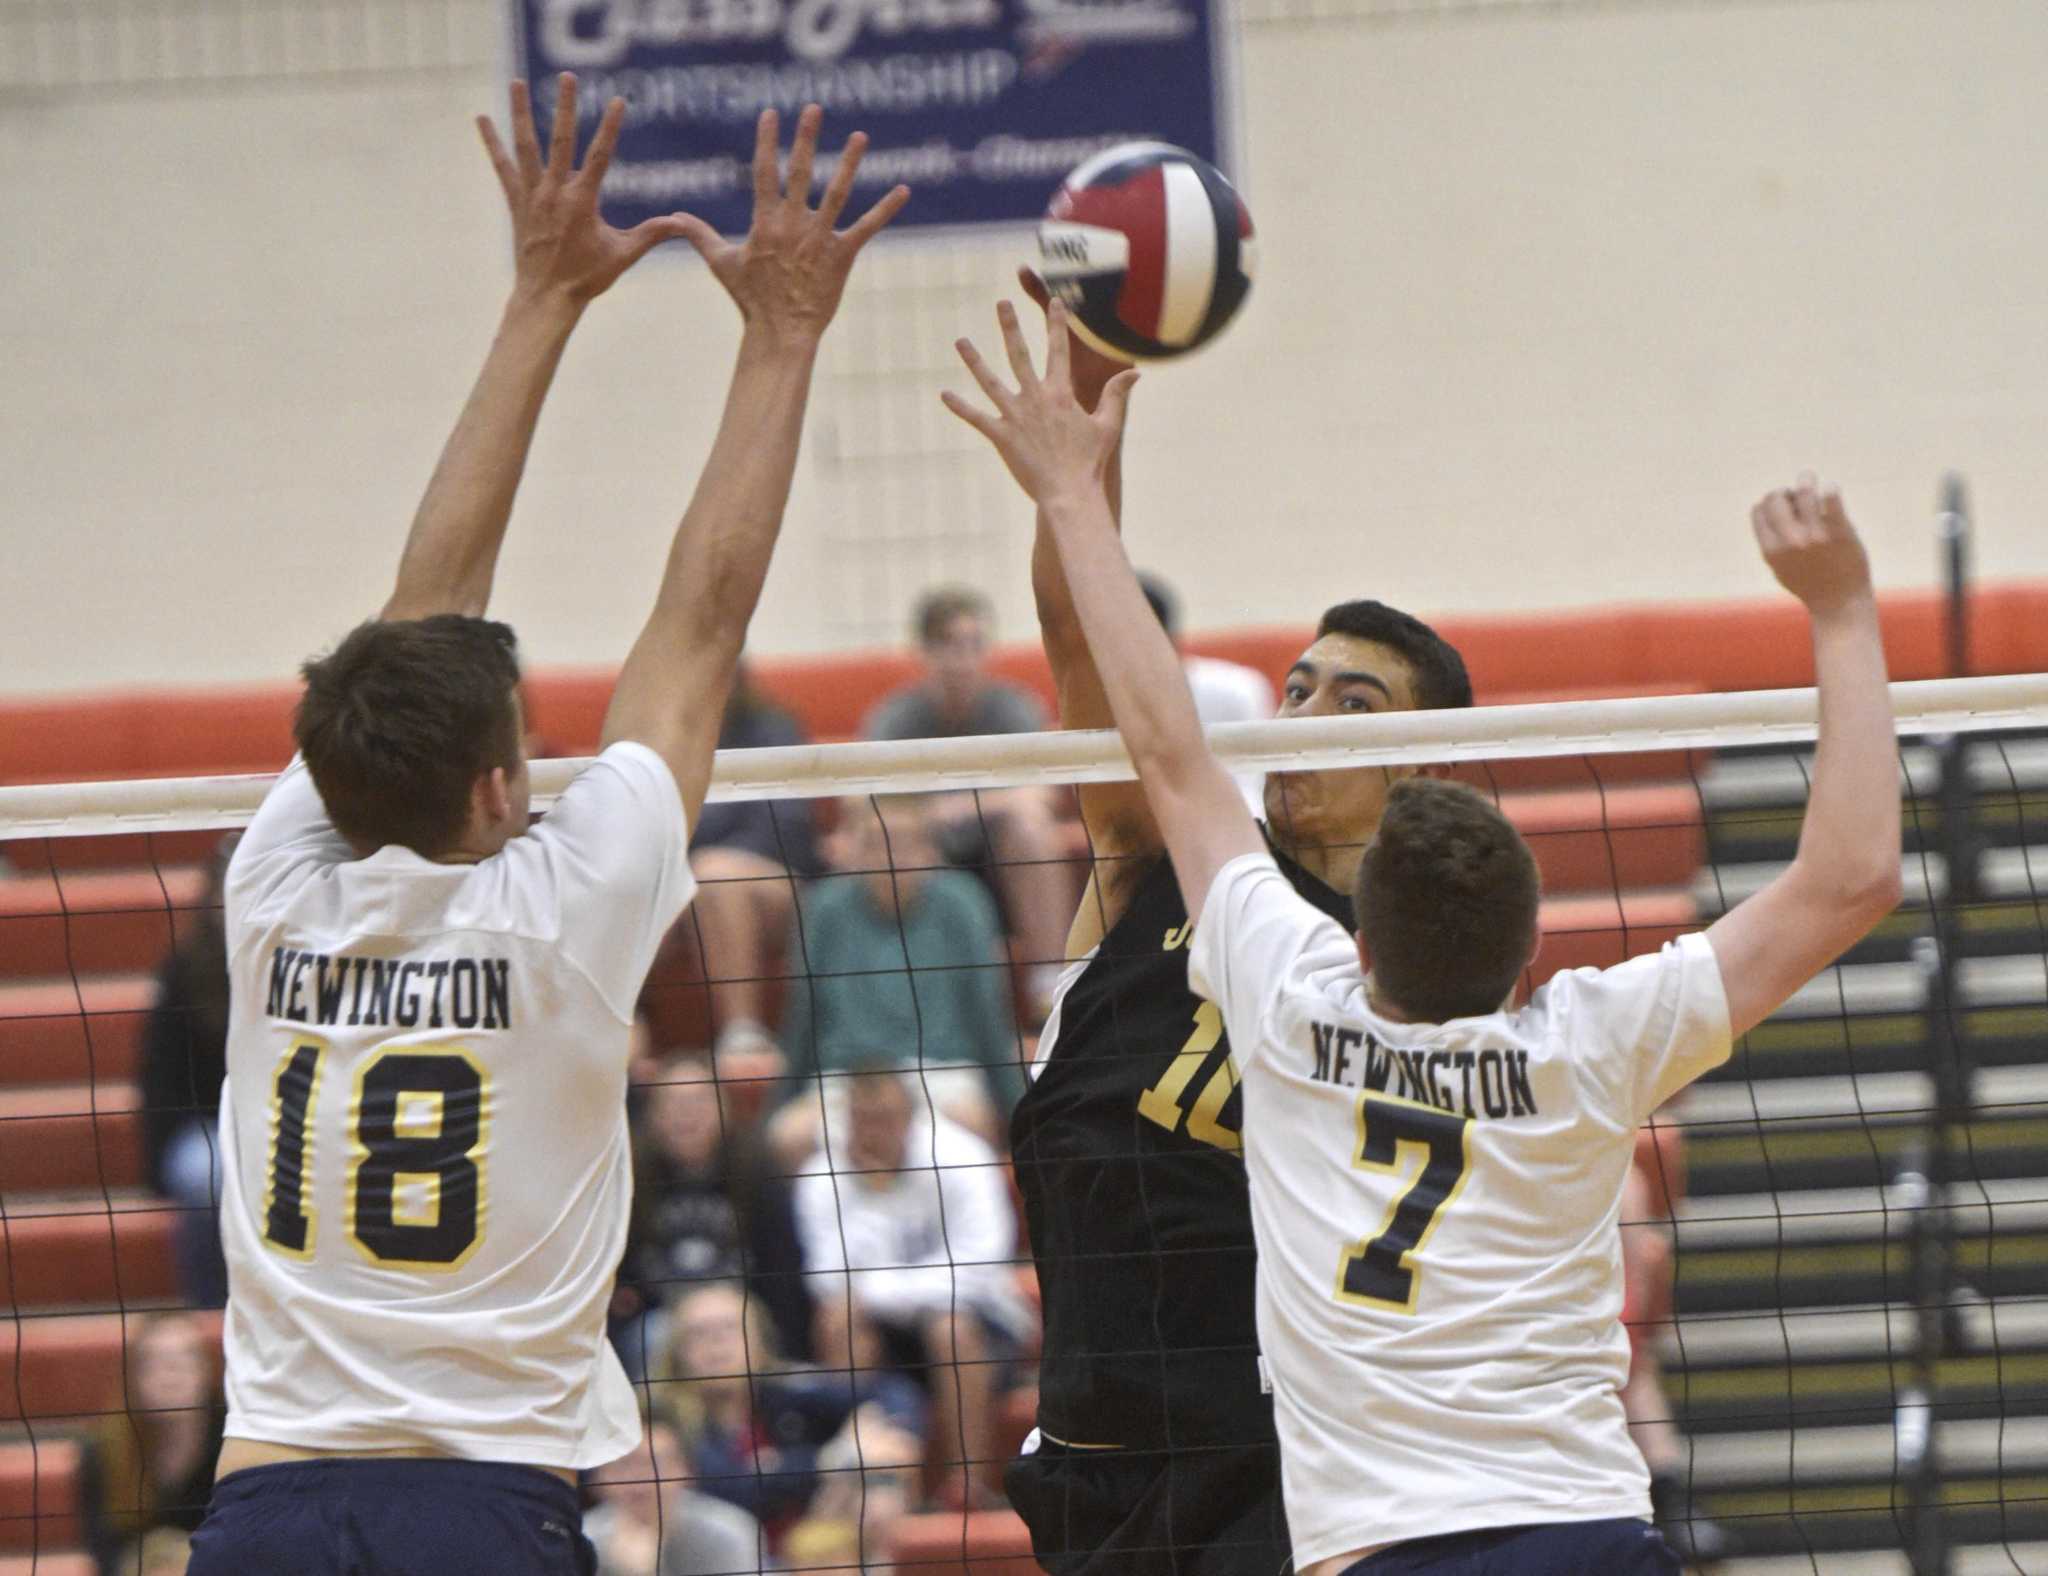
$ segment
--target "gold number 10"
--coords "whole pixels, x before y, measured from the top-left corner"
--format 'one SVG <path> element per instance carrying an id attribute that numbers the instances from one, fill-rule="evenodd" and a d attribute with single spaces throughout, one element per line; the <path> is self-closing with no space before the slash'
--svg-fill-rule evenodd
<path id="1" fill-rule="evenodd" d="M 1221 1110 L 1239 1081 L 1228 1053 L 1218 1060 L 1190 1109 L 1183 1109 L 1185 1094 L 1222 1039 L 1224 1028 L 1220 1010 L 1213 1002 L 1203 1002 L 1196 1011 L 1192 1033 L 1158 1080 L 1139 1097 L 1138 1113 L 1170 1132 L 1179 1131 L 1184 1116 L 1189 1137 L 1233 1153 L 1241 1152 L 1241 1135 L 1220 1122 Z"/>

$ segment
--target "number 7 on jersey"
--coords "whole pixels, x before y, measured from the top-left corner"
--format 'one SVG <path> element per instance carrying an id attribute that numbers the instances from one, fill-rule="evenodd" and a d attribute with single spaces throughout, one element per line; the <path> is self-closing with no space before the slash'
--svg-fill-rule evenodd
<path id="1" fill-rule="evenodd" d="M 1356 1109 L 1358 1136 L 1354 1168 L 1401 1172 L 1404 1148 L 1420 1148 L 1421 1164 L 1405 1188 L 1398 1193 L 1379 1233 L 1348 1245 L 1340 1258 L 1335 1294 L 1340 1300 L 1407 1314 L 1416 1311 L 1420 1277 L 1412 1256 L 1423 1248 L 1464 1185 L 1469 1166 L 1469 1139 L 1473 1122 L 1469 1118 L 1367 1090 L 1359 1096 Z"/>

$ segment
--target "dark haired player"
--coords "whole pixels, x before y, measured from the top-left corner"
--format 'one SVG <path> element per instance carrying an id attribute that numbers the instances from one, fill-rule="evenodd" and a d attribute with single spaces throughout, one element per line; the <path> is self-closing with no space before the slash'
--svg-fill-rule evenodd
<path id="1" fill-rule="evenodd" d="M 1622 966 L 1561 972 L 1518 1011 L 1502 1007 L 1537 946 L 1538 881 L 1531 853 L 1497 808 L 1467 789 L 1424 779 L 1397 784 L 1355 877 L 1356 936 L 1294 890 L 1205 740 L 1172 649 L 1151 619 L 1117 537 L 1104 486 L 1133 374 L 1112 383 L 1094 415 L 1075 402 L 1060 312 L 1042 382 L 1007 306 L 1002 329 L 1020 390 L 1010 390 L 964 342 L 961 351 L 997 416 L 948 395 L 948 406 L 988 436 L 1042 511 L 1113 710 L 1165 839 L 1193 927 L 1189 982 L 1221 1011 L 1243 1075 L 1244 1139 L 1258 1249 L 1258 1333 L 1272 1367 L 1293 1558 L 1303 1576 L 1583 1576 L 1675 1576 L 1679 1562 L 1649 1523 L 1648 1482 L 1619 1398 L 1627 1370 L 1619 1244 L 1620 1202 L 1638 1125 L 1890 912 L 1900 893 L 1899 775 L 1868 561 L 1836 495 L 1806 479 L 1759 502 L 1752 519 L 1766 562 L 1810 612 L 1820 694 L 1821 738 L 1799 851 L 1786 871 L 1709 927 Z"/>
<path id="2" fill-rule="evenodd" d="M 511 152 L 481 126 L 512 212 L 517 280 L 496 343 L 421 505 L 385 612 L 306 668 L 295 759 L 266 799 L 235 854 L 225 892 L 232 1002 L 222 1123 L 228 1418 L 213 1505 L 193 1544 L 195 1576 L 539 1576 L 588 1570 L 574 1475 L 628 1453 L 641 1437 L 635 1397 L 605 1338 L 605 1309 L 627 1228 L 630 1178 L 624 1099 L 632 1009 L 659 940 L 692 895 L 686 831 L 705 798 L 722 710 L 785 508 L 815 356 L 857 254 L 908 196 L 898 187 L 844 233 L 834 232 L 864 146 L 851 139 L 817 208 L 809 202 L 821 112 L 804 111 L 782 182 L 774 113 L 757 125 L 753 227 L 738 245 L 682 214 L 621 234 L 598 217 L 598 192 L 625 106 L 609 105 L 582 168 L 575 168 L 575 83 L 562 79 L 549 152 L 541 152 L 523 85 L 513 86 Z M 604 724 L 602 753 L 531 832 L 512 631 L 482 616 L 519 473 L 555 363 L 583 308 L 655 241 L 688 238 L 739 306 L 744 325 L 725 414 L 643 630 L 624 664 Z"/>
<path id="3" fill-rule="evenodd" d="M 1085 785 L 1080 798 L 1095 865 L 1069 939 L 1069 965 L 1012 1126 L 1013 1153 L 1041 1287 L 1045 1325 L 1036 1436 L 1005 1476 L 1010 1499 L 1030 1527 L 1038 1561 L 1059 1576 L 1273 1576 L 1288 1560 L 1273 1409 L 1261 1372 L 1254 1316 L 1255 1249 L 1241 1144 L 1237 1075 L 1223 1018 L 1187 984 L 1188 915 L 1155 813 L 1136 782 Z M 1468 706 L 1472 692 L 1459 654 L 1421 621 L 1373 600 L 1334 605 L 1283 683 L 1282 718 Z M 1264 789 L 1268 837 L 1283 874 L 1308 901 L 1349 928 L 1351 876 L 1402 768 L 1269 775 Z M 1064 728 L 1112 726 L 1103 673 L 1087 645 L 1047 519 L 1041 514 L 1033 561 L 1034 590 Z M 1092 410 L 1119 366 L 1075 341 L 1070 351 L 1078 398 Z M 1117 451 L 1105 475 L 1110 499 L 1120 496 Z"/>

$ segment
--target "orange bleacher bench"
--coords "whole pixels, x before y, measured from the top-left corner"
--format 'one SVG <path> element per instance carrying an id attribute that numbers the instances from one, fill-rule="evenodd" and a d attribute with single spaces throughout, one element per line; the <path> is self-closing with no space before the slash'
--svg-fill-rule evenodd
<path id="1" fill-rule="evenodd" d="M 1464 651 L 1481 703 L 1597 689 L 1620 692 L 1724 691 L 1809 684 L 1813 675 L 1804 614 L 1789 597 L 1755 601 L 1614 607 L 1514 616 L 1447 616 L 1437 626 Z M 112 695 L 0 701 L 0 783 L 275 770 L 287 758 L 295 682 L 196 690 L 132 690 Z M 821 740 L 850 738 L 874 701 L 914 676 L 917 663 L 903 651 L 874 651 L 830 656 L 763 658 L 754 663 L 755 680 Z M 1973 601 L 1972 668 L 1978 673 L 2048 672 L 2048 584 L 2016 584 L 1982 587 Z M 612 682 L 610 672 L 536 673 L 528 686 L 534 727 L 559 751 L 582 754 L 595 745 Z M 1937 592 L 1889 592 L 1881 599 L 1890 669 L 1894 679 L 1937 677 L 1945 673 L 1945 607 Z M 1251 630 L 1190 640 L 1190 649 L 1247 663 L 1277 679 L 1307 642 L 1306 628 Z M 997 652 L 995 669 L 1053 703 L 1050 677 L 1040 650 L 1020 643 Z"/>

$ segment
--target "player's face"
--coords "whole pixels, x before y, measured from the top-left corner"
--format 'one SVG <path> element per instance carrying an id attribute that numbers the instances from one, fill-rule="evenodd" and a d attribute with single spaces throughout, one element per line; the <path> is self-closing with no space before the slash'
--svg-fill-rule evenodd
<path id="1" fill-rule="evenodd" d="M 1416 709 L 1415 678 L 1405 659 L 1387 645 L 1334 633 L 1313 643 L 1285 677 L 1278 718 L 1348 715 Z M 1265 789 L 1266 818 L 1280 836 L 1292 843 L 1331 846 L 1354 841 L 1362 846 L 1376 832 L 1388 791 L 1401 772 L 1372 767 L 1337 771 L 1268 774 Z"/>

